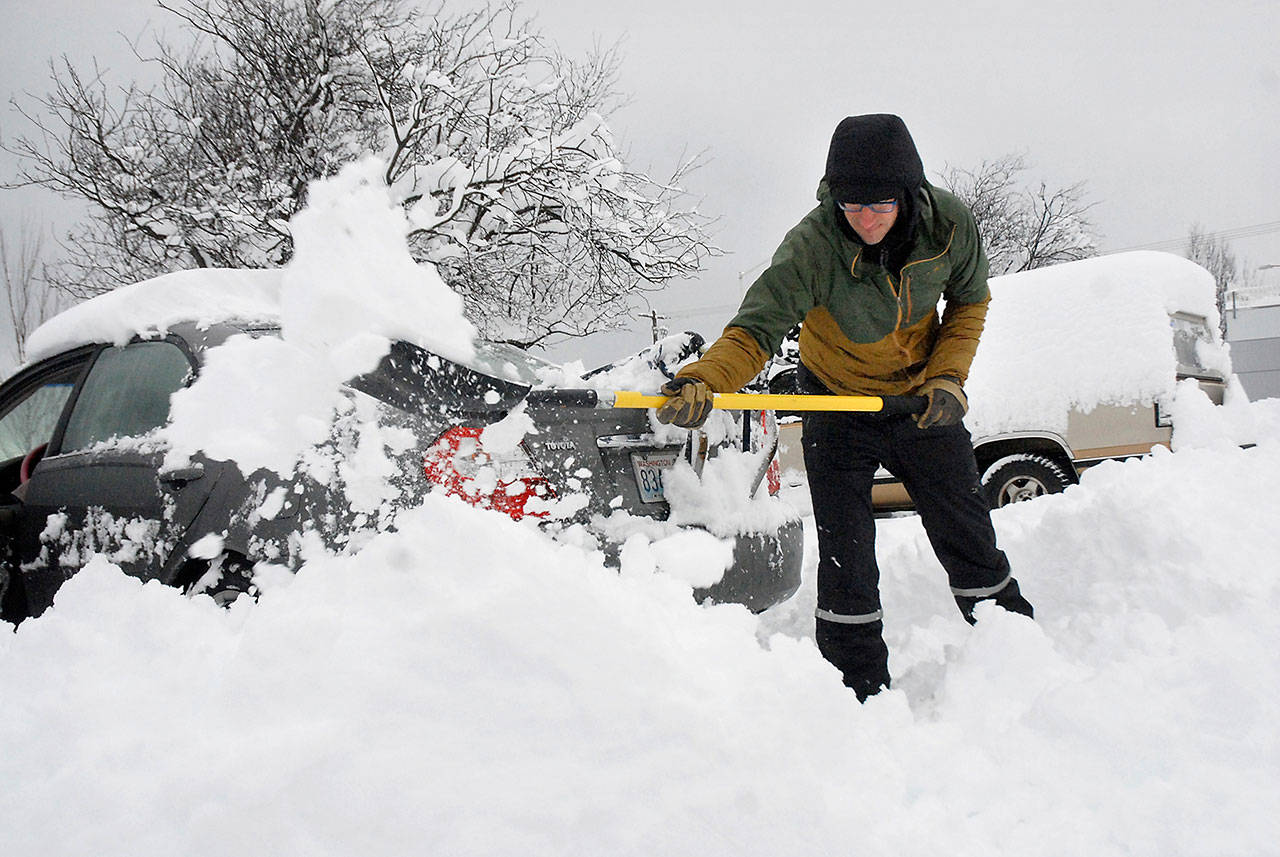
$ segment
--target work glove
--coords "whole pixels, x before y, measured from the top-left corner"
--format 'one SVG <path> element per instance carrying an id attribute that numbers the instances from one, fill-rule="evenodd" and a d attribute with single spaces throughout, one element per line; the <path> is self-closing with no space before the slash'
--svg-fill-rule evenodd
<path id="1" fill-rule="evenodd" d="M 964 417 L 967 407 L 963 390 L 957 380 L 944 377 L 927 380 L 920 393 L 928 398 L 928 405 L 923 413 L 917 417 L 917 426 L 922 429 L 938 426 L 943 427 L 959 424 Z"/>
<path id="2" fill-rule="evenodd" d="M 656 416 L 659 422 L 666 424 L 673 423 L 677 426 L 688 429 L 698 428 L 706 421 L 712 409 L 713 403 L 713 393 L 703 381 L 695 378 L 680 376 L 665 383 L 660 390 L 661 394 L 670 397 L 657 410 Z"/>

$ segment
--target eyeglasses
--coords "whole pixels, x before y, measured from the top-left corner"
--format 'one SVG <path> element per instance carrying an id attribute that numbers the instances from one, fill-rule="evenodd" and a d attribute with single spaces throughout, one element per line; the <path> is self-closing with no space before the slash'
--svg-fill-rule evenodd
<path id="1" fill-rule="evenodd" d="M 884 214 L 895 211 L 898 205 L 898 200 L 894 199 L 881 201 L 867 204 L 853 203 L 838 203 L 841 210 L 848 213 L 859 213 L 865 208 L 870 209 L 873 213 Z"/>

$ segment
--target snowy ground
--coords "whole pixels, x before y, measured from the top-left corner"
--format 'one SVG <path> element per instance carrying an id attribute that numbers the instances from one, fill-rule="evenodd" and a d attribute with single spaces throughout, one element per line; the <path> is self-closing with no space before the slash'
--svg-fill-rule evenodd
<path id="1" fill-rule="evenodd" d="M 1280 500 L 1280 400 L 1215 409 L 1191 387 L 1180 390 L 1178 451 L 1096 468 L 1063 494 L 998 511 L 995 525 L 1038 620 L 987 610 L 975 629 L 961 621 L 915 517 L 882 520 L 878 542 L 894 688 L 860 706 L 813 645 L 812 519 L 804 587 L 792 600 L 758 617 L 737 606 L 697 606 L 687 583 L 660 572 L 643 542 L 625 553 L 621 571 L 605 567 L 599 554 L 551 540 L 534 527 L 436 495 L 349 557 L 314 554 L 295 577 L 270 580 L 262 599 L 225 609 L 156 584 L 140 584 L 99 558 L 71 580 L 46 614 L 0 636 L 0 853 L 7 857 L 62 855 L 763 855 L 1280 855 L 1280 618 L 1280 569 L 1274 540 Z M 1249 450 L 1233 445 L 1243 430 L 1258 443 Z M 803 488 L 790 497 L 805 512 Z"/>
<path id="2" fill-rule="evenodd" d="M 959 619 L 914 517 L 883 520 L 879 542 L 895 688 L 860 707 L 811 642 L 812 581 L 791 601 L 757 618 L 734 606 L 695 606 L 686 584 L 641 570 L 608 571 L 596 556 L 555 544 L 530 527 L 435 496 L 395 534 L 381 536 L 354 558 L 312 560 L 292 582 L 227 611 L 156 584 L 141 585 L 101 561 L 71 580 L 49 613 L 0 638 L 2 832 L 5 855 L 158 854 L 905 854 L 1255 855 L 1280 853 L 1280 759 L 1275 720 L 1280 711 L 1280 577 L 1273 533 L 1280 514 L 1280 413 L 1267 401 L 1268 436 L 1253 450 L 1214 444 L 1095 469 L 1067 493 L 997 512 L 999 536 L 1039 614 L 1036 622 L 993 610 L 972 630 Z"/>

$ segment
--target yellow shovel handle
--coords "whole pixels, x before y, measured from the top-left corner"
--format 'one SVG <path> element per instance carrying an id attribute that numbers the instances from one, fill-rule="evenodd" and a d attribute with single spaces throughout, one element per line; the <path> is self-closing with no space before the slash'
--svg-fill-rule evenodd
<path id="1" fill-rule="evenodd" d="M 731 410 L 834 411 L 879 412 L 884 408 L 884 398 L 876 396 L 861 396 L 717 393 L 713 397 L 713 408 Z M 613 408 L 656 408 L 666 402 L 668 397 L 659 395 L 647 395 L 632 391 L 616 391 L 614 395 Z"/>

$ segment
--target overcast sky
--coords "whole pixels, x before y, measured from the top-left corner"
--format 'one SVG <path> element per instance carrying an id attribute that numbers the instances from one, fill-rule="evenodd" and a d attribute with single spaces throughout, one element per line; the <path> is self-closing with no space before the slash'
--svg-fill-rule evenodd
<path id="1" fill-rule="evenodd" d="M 741 273 L 766 261 L 783 233 L 811 207 L 831 130 L 844 115 L 891 111 L 906 119 L 932 178 L 948 164 L 964 167 L 1014 151 L 1026 155 L 1032 177 L 1058 186 L 1084 180 L 1105 251 L 1179 241 L 1194 221 L 1212 232 L 1261 232 L 1232 242 L 1251 265 L 1280 264 L 1280 8 L 1276 0 L 1221 0 L 1217 2 L 1118 0 L 869 3 L 849 0 L 526 0 L 542 31 L 570 53 L 584 53 L 594 42 L 619 43 L 623 58 L 618 89 L 632 99 L 609 122 L 636 165 L 666 174 L 682 156 L 704 151 L 707 164 L 686 181 L 705 214 L 718 217 L 717 241 L 729 254 L 711 263 L 700 281 L 679 284 L 651 300 L 672 326 L 715 336 L 736 307 Z M 149 0 L 1 2 L 0 75 L 4 91 L 45 91 L 48 59 L 63 52 L 79 62 L 97 55 L 121 82 L 134 77 L 135 65 L 119 32 L 133 37 L 166 17 Z M 43 213 L 47 206 L 34 193 L 0 195 L 6 224 L 20 211 Z M 588 359 L 647 341 L 647 321 L 634 334 L 586 345 Z M 6 139 L 22 128 L 12 108 L 5 108 L 0 129 Z"/>

